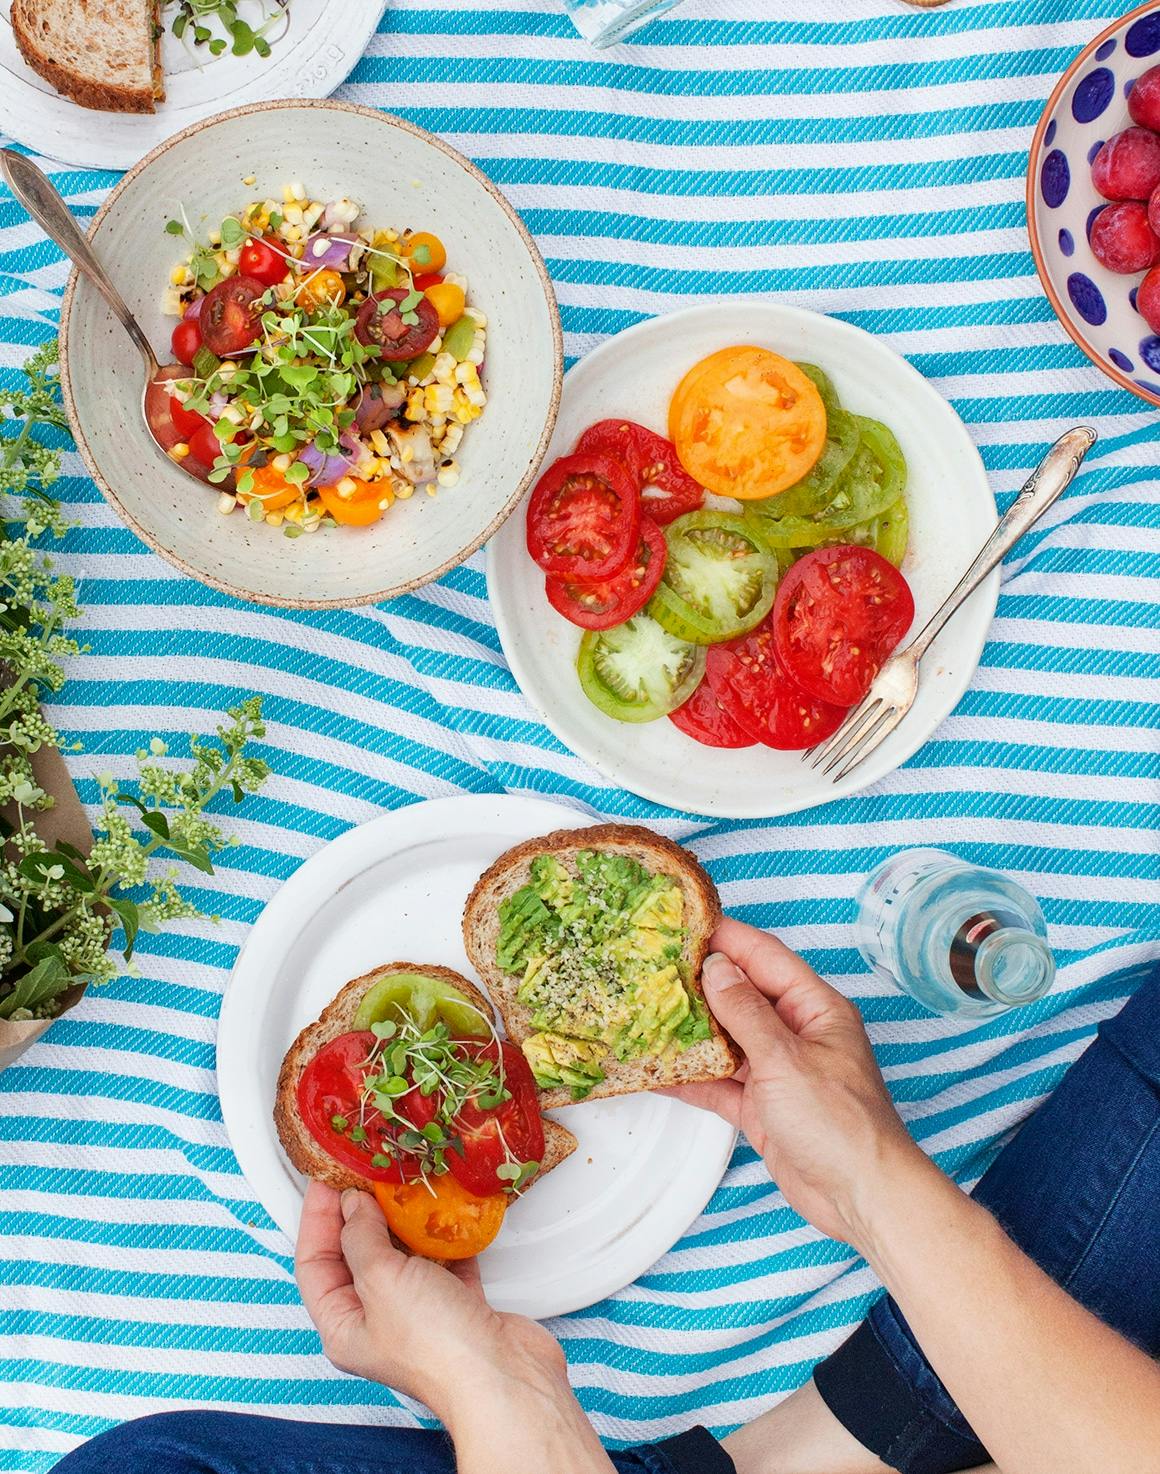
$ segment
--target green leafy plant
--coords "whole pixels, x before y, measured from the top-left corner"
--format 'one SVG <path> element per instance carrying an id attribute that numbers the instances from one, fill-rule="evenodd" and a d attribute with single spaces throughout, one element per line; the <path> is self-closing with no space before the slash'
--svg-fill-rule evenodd
<path id="1" fill-rule="evenodd" d="M 54 803 L 38 782 L 31 759 L 42 748 L 60 748 L 60 738 L 41 711 L 41 699 L 64 683 L 63 661 L 82 647 L 61 628 L 80 614 L 71 577 L 57 571 L 44 543 L 65 530 L 60 511 L 49 490 L 60 471 L 61 451 L 50 443 L 54 433 L 67 430 L 55 375 L 56 343 L 41 346 L 26 365 L 27 387 L 0 393 L 0 769 L 0 1019 L 47 1018 L 59 1013 L 63 994 L 76 984 L 108 982 L 119 970 L 108 949 L 119 928 L 124 959 L 130 961 L 138 931 L 201 913 L 177 889 L 175 867 L 161 868 L 155 861 L 166 854 L 212 875 L 212 856 L 230 842 L 205 811 L 220 794 L 229 792 L 237 803 L 263 783 L 267 766 L 244 751 L 249 741 L 264 734 L 258 697 L 239 704 L 211 738 L 191 737 L 192 765 L 178 771 L 158 761 L 168 753 L 159 737 L 138 754 L 137 780 L 124 788 L 109 774 L 99 779 L 101 809 L 88 855 L 63 840 L 46 846 L 36 822 Z"/>
<path id="2" fill-rule="evenodd" d="M 271 54 L 270 32 L 281 22 L 284 32 L 289 20 L 289 0 L 261 0 L 261 22 L 255 26 L 239 16 L 239 0 L 166 0 L 166 10 L 172 13 L 171 30 L 177 38 L 190 40 L 195 47 L 203 47 L 216 57 L 229 49 L 235 56 L 245 56 L 252 52 L 264 58 Z"/>

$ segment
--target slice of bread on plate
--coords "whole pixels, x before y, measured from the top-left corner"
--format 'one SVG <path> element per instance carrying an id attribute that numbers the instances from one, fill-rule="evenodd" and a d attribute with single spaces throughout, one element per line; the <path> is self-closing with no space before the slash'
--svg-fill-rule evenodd
<path id="1" fill-rule="evenodd" d="M 159 54 L 161 28 L 159 0 L 11 0 L 11 26 L 24 61 L 64 96 L 81 106 L 104 111 L 150 113 L 165 94 Z"/>
<path id="2" fill-rule="evenodd" d="M 551 833 L 508 849 L 482 876 L 467 900 L 463 921 L 465 948 L 502 1018 L 508 1037 L 523 1047 L 539 1083 L 543 1107 L 724 1078 L 736 1072 L 741 1056 L 706 1006 L 699 979 L 710 937 L 722 919 L 720 900 L 712 878 L 689 852 L 642 826 L 608 824 Z M 520 918 L 532 913 L 546 929 L 539 940 L 519 940 Z M 625 906 L 623 925 L 616 921 L 610 895 Z M 546 896 L 547 911 L 539 910 L 536 888 Z M 607 883 L 597 869 L 606 867 Z"/>
<path id="3" fill-rule="evenodd" d="M 305 1176 L 325 1182 L 341 1191 L 347 1188 L 368 1189 L 369 1183 L 325 1152 L 304 1126 L 297 1104 L 298 1086 L 303 1069 L 324 1045 L 340 1035 L 352 1032 L 359 1005 L 371 985 L 390 974 L 420 974 L 451 985 L 491 1020 L 495 1014 L 487 999 L 474 985 L 450 968 L 399 961 L 373 970 L 347 983 L 315 1021 L 302 1029 L 286 1053 L 278 1079 L 274 1110 L 275 1124 L 286 1155 L 297 1170 Z M 545 1152 L 531 1186 L 576 1149 L 576 1138 L 563 1125 L 544 1117 Z"/>

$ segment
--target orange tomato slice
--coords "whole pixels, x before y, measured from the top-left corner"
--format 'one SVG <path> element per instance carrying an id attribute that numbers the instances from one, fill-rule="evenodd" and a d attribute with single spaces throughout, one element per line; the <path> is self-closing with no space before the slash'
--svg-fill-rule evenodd
<path id="1" fill-rule="evenodd" d="M 315 488 L 326 511 L 339 525 L 368 526 L 378 521 L 382 514 L 380 500 L 386 497 L 389 487 L 386 482 L 372 483 L 354 477 L 345 479 L 354 481 L 356 490 L 350 497 L 343 497 L 338 490 L 339 483 Z"/>
<path id="2" fill-rule="evenodd" d="M 447 255 L 443 242 L 432 233 L 419 231 L 406 237 L 403 244 L 403 249 L 413 266 L 420 272 L 426 274 L 441 272 L 446 264 Z"/>
<path id="3" fill-rule="evenodd" d="M 341 305 L 345 298 L 346 292 L 345 284 L 340 274 L 329 268 L 323 268 L 313 272 L 305 278 L 296 293 L 296 302 L 308 312 L 314 312 L 325 303 L 335 306 Z"/>
<path id="4" fill-rule="evenodd" d="M 303 498 L 301 488 L 290 482 L 278 471 L 268 465 L 252 471 L 252 486 L 248 492 L 239 492 L 239 499 L 244 502 L 257 499 L 265 512 L 280 510 Z"/>
<path id="5" fill-rule="evenodd" d="M 669 432 L 681 464 L 697 482 L 716 494 L 747 500 L 771 497 L 795 484 L 814 466 L 825 444 L 827 428 L 826 410 L 816 387 L 791 361 L 757 346 L 736 346 L 720 350 L 697 363 L 680 382 L 670 402 Z"/>
<path id="6" fill-rule="evenodd" d="M 465 307 L 465 295 L 462 288 L 453 283 L 441 281 L 425 289 L 425 294 L 437 313 L 441 328 L 446 329 L 462 317 Z"/>
<path id="7" fill-rule="evenodd" d="M 394 1236 L 414 1252 L 426 1257 L 447 1260 L 467 1259 L 481 1253 L 495 1238 L 502 1225 L 507 1206 L 507 1195 L 503 1193 L 480 1197 L 469 1192 L 449 1172 L 430 1179 L 430 1189 L 422 1182 L 396 1184 L 381 1182 L 373 1183 L 374 1193 Z"/>

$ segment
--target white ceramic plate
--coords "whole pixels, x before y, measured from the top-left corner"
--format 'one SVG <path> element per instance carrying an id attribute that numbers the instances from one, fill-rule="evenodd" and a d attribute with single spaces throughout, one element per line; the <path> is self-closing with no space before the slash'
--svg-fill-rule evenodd
<path id="1" fill-rule="evenodd" d="M 548 801 L 506 796 L 473 796 L 432 801 L 397 810 L 345 834 L 304 863 L 268 904 L 238 958 L 221 1009 L 217 1055 L 218 1083 L 225 1125 L 242 1171 L 267 1212 L 292 1240 L 296 1236 L 304 1182 L 281 1151 L 271 1115 L 280 1063 L 296 1032 L 317 1016 L 344 983 L 381 963 L 398 960 L 444 964 L 473 977 L 463 949 L 460 921 L 465 899 L 482 871 L 509 846 L 560 827 L 586 827 L 596 820 Z M 543 1319 L 594 1303 L 633 1281 L 674 1244 L 707 1204 L 729 1161 L 735 1134 L 721 1119 L 659 1095 L 645 1094 L 580 1104 L 552 1113 L 580 1139 L 577 1151 L 510 1209 L 501 1235 L 480 1259 L 488 1299 L 495 1307 Z"/>
<path id="2" fill-rule="evenodd" d="M 870 334 L 839 320 L 771 302 L 707 304 L 641 323 L 601 345 L 568 373 L 559 418 L 545 463 L 568 452 L 587 425 L 606 417 L 627 416 L 665 434 L 670 396 L 685 372 L 699 359 L 729 344 L 757 344 L 824 368 L 849 410 L 886 421 L 899 440 L 909 467 L 910 550 L 902 567 L 916 598 L 916 631 L 949 591 L 996 523 L 995 504 L 980 457 L 957 414 L 905 360 Z M 910 715 L 855 772 L 837 786 L 805 766 L 798 755 L 757 747 L 735 751 L 712 750 L 691 740 L 666 719 L 648 724 L 621 724 L 605 716 L 583 696 L 574 667 L 580 632 L 552 609 L 544 594 L 544 577 L 526 552 L 524 506 L 519 507 L 488 547 L 488 589 L 503 649 L 520 688 L 558 738 L 605 775 L 631 792 L 674 809 L 719 817 L 756 818 L 792 813 L 861 790 L 893 770 L 920 747 L 961 698 L 978 663 L 999 591 L 997 570 L 949 624 L 924 663 L 920 692 Z"/>
<path id="3" fill-rule="evenodd" d="M 173 37 L 167 25 L 161 48 L 167 96 L 154 114 L 123 114 L 85 109 L 66 99 L 27 66 L 19 52 L 9 21 L 11 0 L 0 0 L 0 130 L 38 153 L 75 165 L 119 170 L 129 168 L 162 141 L 199 120 L 229 107 L 286 96 L 316 98 L 328 96 L 354 68 L 381 19 L 386 0 L 292 0 L 285 33 L 280 26 L 270 33 L 271 53 L 265 60 L 254 53 L 238 58 L 228 52 L 216 58 Z M 265 12 L 254 0 L 242 0 L 238 15 L 254 22 Z"/>
<path id="4" fill-rule="evenodd" d="M 432 498 L 419 494 L 398 503 L 372 528 L 334 528 L 293 540 L 242 515 L 220 516 L 214 490 L 196 484 L 157 448 L 140 412 L 143 372 L 139 355 L 97 291 L 74 273 L 62 307 L 61 382 L 79 450 L 98 486 L 135 532 L 184 572 L 241 599 L 290 607 L 322 608 L 376 602 L 424 584 L 460 562 L 493 532 L 534 477 L 554 425 L 562 372 L 561 332 L 551 285 L 535 244 L 504 197 L 469 161 L 425 130 L 377 111 L 328 100 L 261 103 L 203 121 L 164 144 L 122 179 L 94 220 L 89 236 L 147 336 L 166 361 L 175 319 L 162 314 L 162 297 L 182 245 L 163 229 L 182 203 L 198 239 L 253 198 L 279 197 L 286 182 L 299 179 L 314 199 L 349 197 L 362 205 L 369 225 L 432 230 L 445 242 L 450 263 L 468 276 L 470 299 L 488 320 L 485 379 L 490 400 L 482 416 L 468 427 L 459 452 L 461 480 Z"/>

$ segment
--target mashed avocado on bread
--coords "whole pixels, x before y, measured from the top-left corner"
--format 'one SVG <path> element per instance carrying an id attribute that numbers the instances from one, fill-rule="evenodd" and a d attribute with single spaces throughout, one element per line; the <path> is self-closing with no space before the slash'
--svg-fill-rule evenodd
<path id="1" fill-rule="evenodd" d="M 528 882 L 500 903 L 495 963 L 504 973 L 519 975 L 517 999 L 529 1011 L 534 1031 L 522 1040 L 523 1049 L 541 1088 L 566 1087 L 580 1100 L 605 1078 L 604 1064 L 610 1055 L 619 1061 L 677 1053 L 710 1036 L 709 1018 L 699 993 L 690 991 L 684 893 L 674 877 L 650 871 L 629 855 L 580 848 L 572 872 L 552 853 L 539 854 L 531 862 Z"/>

